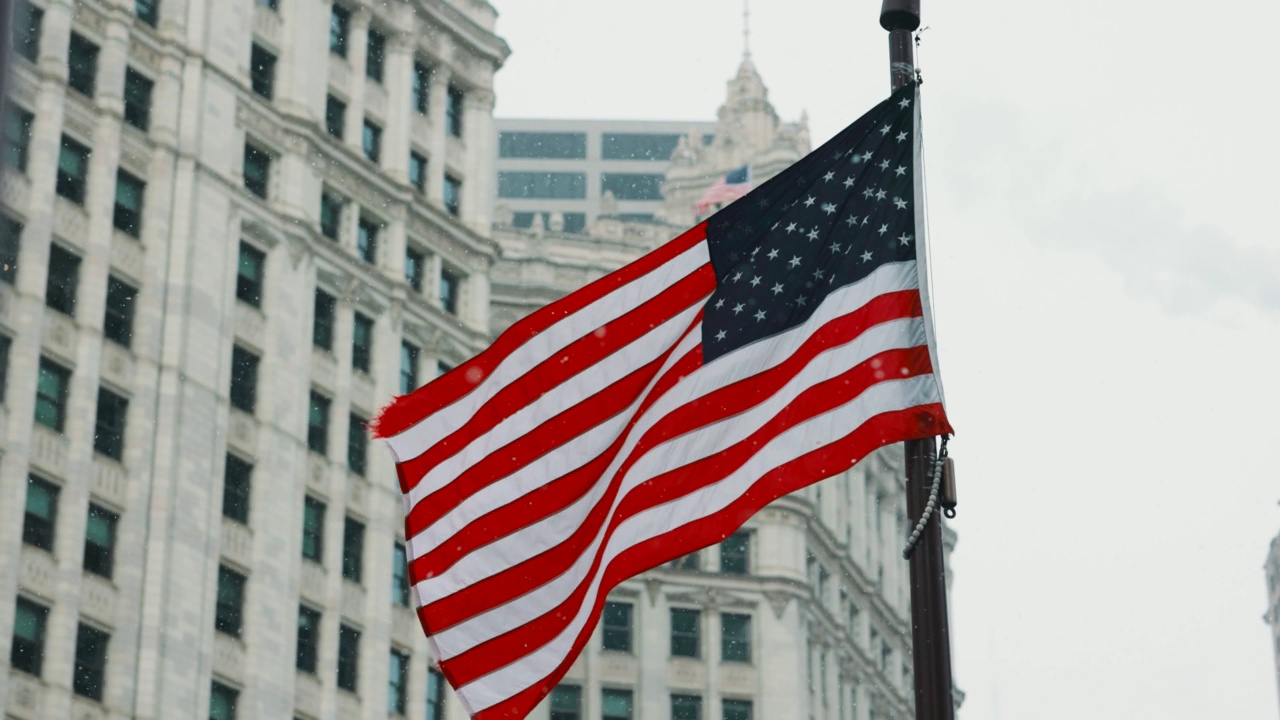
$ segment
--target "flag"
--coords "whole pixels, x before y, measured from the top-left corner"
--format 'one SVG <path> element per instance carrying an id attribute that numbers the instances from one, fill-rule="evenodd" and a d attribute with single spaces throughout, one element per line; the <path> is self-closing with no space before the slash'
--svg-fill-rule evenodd
<path id="1" fill-rule="evenodd" d="M 404 501 L 410 576 L 417 613 L 444 674 L 469 712 L 477 718 L 522 718 L 563 676 L 591 635 L 609 590 L 633 575 L 723 539 L 766 503 L 844 470 L 884 444 L 949 432 L 932 350 L 921 233 L 918 116 L 915 87 L 909 85 L 814 152 L 743 198 L 651 253 L 517 322 L 480 355 L 384 409 L 374 426 L 394 455 Z"/>
<path id="2" fill-rule="evenodd" d="M 748 193 L 751 189 L 750 170 L 749 165 L 743 165 L 719 178 L 698 200 L 695 207 L 698 215 L 702 215 L 714 207 L 730 203 Z"/>

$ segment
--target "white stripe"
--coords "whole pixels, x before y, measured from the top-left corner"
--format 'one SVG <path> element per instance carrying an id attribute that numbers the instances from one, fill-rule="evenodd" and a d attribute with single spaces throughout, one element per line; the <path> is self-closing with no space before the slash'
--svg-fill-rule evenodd
<path id="1" fill-rule="evenodd" d="M 489 376 L 462 398 L 387 440 L 395 457 L 406 460 L 417 456 L 465 423 L 486 401 L 534 367 L 552 356 L 566 345 L 648 301 L 710 261 L 707 243 L 703 240 L 647 274 L 609 293 L 576 312 L 564 317 L 517 348 L 501 361 Z"/>
<path id="2" fill-rule="evenodd" d="M 808 388 L 845 372 L 882 351 L 923 345 L 923 327 L 917 317 L 883 323 L 867 330 L 850 343 L 820 353 L 773 395 L 746 411 L 699 428 L 653 447 L 628 470 L 608 513 L 612 515 L 630 491 L 651 478 L 714 455 L 743 440 L 773 418 Z M 419 583 L 421 597 L 442 597 L 467 587 L 472 576 L 486 577 L 506 569 L 562 542 L 581 524 L 611 482 L 616 466 L 625 460 L 622 454 L 592 490 L 575 504 L 466 557 L 447 572 Z M 549 583 L 436 634 L 443 660 L 512 630 L 540 616 L 564 602 L 586 575 L 609 523 L 604 525 L 570 570 Z M 668 395 L 683 395 L 680 384 Z M 634 434 L 628 440 L 633 443 L 638 436 Z M 501 554 L 491 553 L 501 547 Z"/>
<path id="3" fill-rule="evenodd" d="M 472 494 L 430 526 L 409 540 L 409 557 L 415 558 L 445 543 L 471 522 L 530 493 L 591 461 L 616 441 L 620 433 L 631 420 L 637 408 L 649 394 L 654 384 L 681 358 L 701 342 L 701 323 L 698 323 L 678 343 L 648 386 L 628 408 L 569 442 L 558 447 L 506 477 Z M 439 597 L 427 598 L 428 602 Z"/>
<path id="4" fill-rule="evenodd" d="M 603 552 L 602 569 L 628 548 L 699 519 L 715 514 L 740 497 L 762 476 L 773 469 L 856 429 L 878 414 L 938 402 L 936 379 L 931 374 L 903 380 L 887 381 L 873 386 L 850 402 L 792 428 L 766 444 L 739 469 L 723 480 L 661 506 L 653 508 L 630 518 L 620 524 Z M 555 639 L 517 661 L 464 685 L 458 692 L 477 712 L 493 706 L 542 680 L 566 658 L 587 621 L 599 590 L 604 572 L 597 572 L 575 617 Z"/>
<path id="5" fill-rule="evenodd" d="M 459 475 L 510 443 L 531 432 L 569 408 L 599 393 L 630 373 L 656 359 L 679 340 L 701 310 L 702 302 L 697 302 L 598 362 L 585 368 L 579 373 L 501 421 L 488 431 L 476 437 L 464 448 L 431 469 L 405 494 L 410 507 L 457 479 Z"/>

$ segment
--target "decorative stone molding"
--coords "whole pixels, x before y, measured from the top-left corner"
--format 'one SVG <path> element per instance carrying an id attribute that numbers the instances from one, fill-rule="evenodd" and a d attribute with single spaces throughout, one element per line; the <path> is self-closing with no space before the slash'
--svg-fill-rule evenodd
<path id="1" fill-rule="evenodd" d="M 266 346 L 266 318 L 260 310 L 242 302 L 235 302 L 235 335 L 240 344 L 246 345 L 250 349 L 260 353 L 264 351 Z"/>
<path id="2" fill-rule="evenodd" d="M 706 663 L 699 659 L 676 657 L 668 658 L 667 667 L 667 685 L 672 688 L 700 690 L 705 689 L 707 681 L 707 670 Z"/>
<path id="3" fill-rule="evenodd" d="M 764 595 L 774 613 L 775 618 L 781 620 L 792 597 L 790 593 L 774 591 L 765 591 Z"/>
<path id="4" fill-rule="evenodd" d="M 8 690 L 10 700 L 6 707 L 6 712 L 17 720 L 40 720 L 48 716 L 43 712 L 44 690 L 44 685 L 41 680 L 17 671 L 9 671 Z"/>
<path id="5" fill-rule="evenodd" d="M 22 549 L 22 564 L 19 582 L 22 589 L 26 592 L 43 599 L 52 602 L 58 597 L 56 590 L 57 564 L 53 556 L 42 550 L 23 544 Z"/>
<path id="6" fill-rule="evenodd" d="M 0 195 L 5 205 L 16 210 L 20 210 L 24 213 L 29 210 L 30 184 L 26 176 L 13 172 L 6 172 L 3 177 L 0 186 Z"/>
<path id="7" fill-rule="evenodd" d="M 342 583 L 341 598 L 341 611 L 342 617 L 360 623 L 364 619 L 365 600 L 366 594 L 364 588 L 358 584 L 345 579 Z"/>
<path id="8" fill-rule="evenodd" d="M 245 649 L 243 643 L 239 640 L 219 632 L 214 632 L 214 647 L 212 667 L 214 675 L 242 684 L 245 664 Z"/>
<path id="9" fill-rule="evenodd" d="M 83 208 L 58 195 L 55 200 L 53 218 L 53 230 L 58 239 L 63 241 L 82 252 L 85 246 L 88 218 Z"/>
<path id="10" fill-rule="evenodd" d="M 145 274 L 145 250 L 142 244 L 135 238 L 129 236 L 117 230 L 113 232 L 113 237 L 111 251 L 111 267 L 131 279 L 136 283 L 140 283 Z"/>
<path id="11" fill-rule="evenodd" d="M 43 336 L 43 347 L 50 354 L 56 356 L 59 361 L 73 368 L 75 363 L 78 335 L 78 330 L 73 319 L 59 312 L 50 309 L 45 311 L 45 320 Z"/>
<path id="12" fill-rule="evenodd" d="M 258 444 L 257 440 L 258 426 L 256 418 L 236 408 L 231 408 L 229 415 L 229 445 L 243 454 L 248 458 L 256 457 Z"/>
<path id="13" fill-rule="evenodd" d="M 112 583 L 95 575 L 85 573 L 82 578 L 80 611 L 82 615 L 108 628 L 116 626 L 117 598 L 117 590 Z"/>
<path id="14" fill-rule="evenodd" d="M 67 450 L 67 441 L 64 436 L 40 424 L 34 424 L 32 435 L 32 442 L 31 465 L 42 474 L 59 479 L 64 478 Z"/>
<path id="15" fill-rule="evenodd" d="M 93 461 L 93 472 L 91 484 L 91 492 L 95 497 L 112 505 L 119 510 L 123 510 L 126 506 L 127 477 L 123 467 L 117 462 L 99 455 L 95 454 Z"/>
<path id="16" fill-rule="evenodd" d="M 313 452 L 307 452 L 307 469 L 308 487 L 323 499 L 328 499 L 328 463 L 326 458 Z"/>
<path id="17" fill-rule="evenodd" d="M 312 346 L 312 365 L 311 376 L 313 384 L 332 394 L 336 389 L 336 360 L 331 352 Z"/>
<path id="18" fill-rule="evenodd" d="M 306 717 L 316 718 L 320 716 L 321 702 L 321 688 L 319 680 L 316 676 L 305 673 L 298 673 L 296 677 L 295 694 L 295 706 L 296 714 Z"/>
<path id="19" fill-rule="evenodd" d="M 368 499 L 371 488 L 367 480 L 362 477 L 348 473 L 346 485 L 346 504 L 348 513 L 352 513 L 364 517 L 368 517 Z"/>
<path id="20" fill-rule="evenodd" d="M 326 571 L 321 565 L 315 562 L 304 560 L 301 565 L 300 580 L 300 592 L 303 598 L 321 607 L 326 605 L 325 601 Z"/>
<path id="21" fill-rule="evenodd" d="M 222 556 L 233 563 L 247 569 L 253 567 L 253 533 L 248 527 L 227 518 L 222 518 L 221 548 Z"/>

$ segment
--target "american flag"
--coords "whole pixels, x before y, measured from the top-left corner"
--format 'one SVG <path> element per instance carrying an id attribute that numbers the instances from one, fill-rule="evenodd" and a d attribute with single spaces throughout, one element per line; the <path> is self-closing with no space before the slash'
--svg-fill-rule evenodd
<path id="1" fill-rule="evenodd" d="M 747 194 L 751 188 L 750 167 L 748 163 L 722 176 L 700 197 L 695 206 L 698 215 L 703 215 L 710 209 L 730 203 Z"/>
<path id="2" fill-rule="evenodd" d="M 949 432 L 931 350 L 920 231 L 916 89 L 909 85 L 785 172 L 663 247 L 512 325 L 487 351 L 384 410 L 375 427 L 394 453 L 404 498 L 411 578 L 418 615 L 446 676 L 473 717 L 522 718 L 562 677 L 590 637 L 609 590 L 637 573 L 723 539 L 773 499 L 843 471 L 884 444 Z"/>

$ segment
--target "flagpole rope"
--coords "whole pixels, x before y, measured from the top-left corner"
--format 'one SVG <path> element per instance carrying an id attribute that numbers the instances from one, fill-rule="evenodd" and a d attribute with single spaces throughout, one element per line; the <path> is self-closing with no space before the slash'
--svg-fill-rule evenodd
<path id="1" fill-rule="evenodd" d="M 928 500 L 920 518 L 908 539 L 902 554 L 903 559 L 909 559 L 913 553 L 937 505 L 943 469 L 947 458 L 947 445 L 950 435 L 943 435 L 938 453 L 935 459 L 932 471 L 932 482 Z"/>

